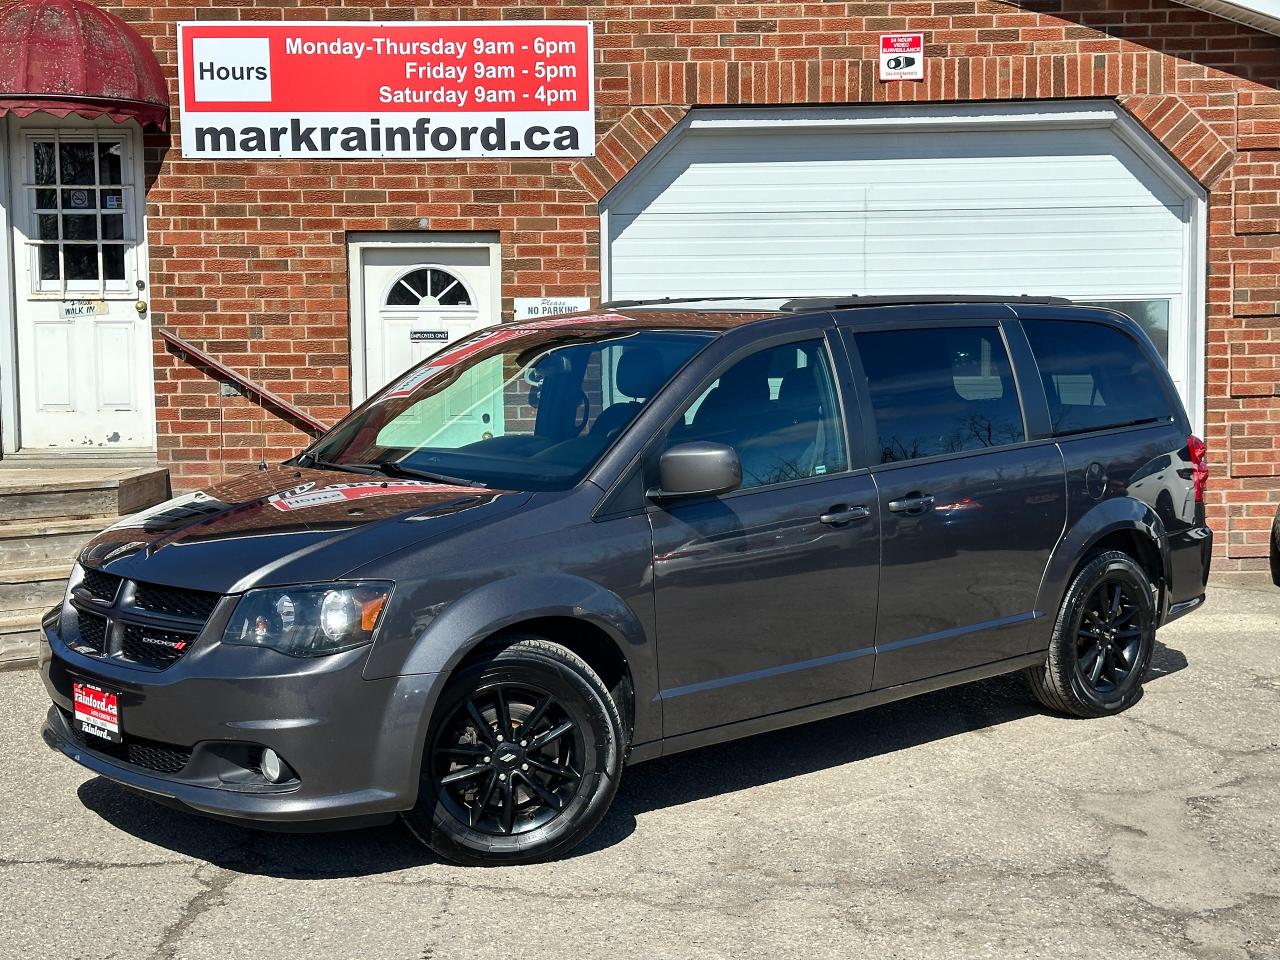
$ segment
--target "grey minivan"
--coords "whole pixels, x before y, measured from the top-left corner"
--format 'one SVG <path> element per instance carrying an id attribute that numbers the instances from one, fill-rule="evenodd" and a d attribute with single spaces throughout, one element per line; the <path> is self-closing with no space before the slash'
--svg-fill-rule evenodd
<path id="1" fill-rule="evenodd" d="M 1213 539 L 1204 516 L 1205 452 L 1151 343 L 1128 317 L 1051 298 L 847 298 L 796 300 L 768 312 L 702 303 L 613 304 L 582 315 L 490 328 L 429 358 L 365 403 L 295 459 L 123 520 L 84 548 L 62 604 L 45 618 L 40 666 L 52 703 L 43 732 L 48 744 L 98 774 L 180 808 L 255 826 L 349 827 L 399 817 L 438 855 L 463 864 L 515 864 L 565 855 L 600 822 L 627 764 L 1017 670 L 1048 708 L 1087 718 L 1117 713 L 1137 700 L 1158 627 L 1202 604 Z"/>

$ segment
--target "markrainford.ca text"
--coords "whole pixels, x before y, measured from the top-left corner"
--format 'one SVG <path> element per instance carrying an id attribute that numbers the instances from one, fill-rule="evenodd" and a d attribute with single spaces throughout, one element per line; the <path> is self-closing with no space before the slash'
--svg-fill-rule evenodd
<path id="1" fill-rule="evenodd" d="M 212 153 L 288 152 L 293 153 L 424 153 L 480 150 L 486 152 L 555 150 L 559 152 L 576 151 L 579 147 L 580 136 L 578 128 L 568 125 L 551 128 L 535 125 L 524 128 L 518 136 L 508 136 L 505 117 L 483 126 L 441 124 L 420 116 L 410 125 L 385 125 L 375 117 L 361 125 L 345 126 L 309 125 L 294 117 L 288 125 L 254 126 L 194 126 L 193 135 L 196 151 Z"/>

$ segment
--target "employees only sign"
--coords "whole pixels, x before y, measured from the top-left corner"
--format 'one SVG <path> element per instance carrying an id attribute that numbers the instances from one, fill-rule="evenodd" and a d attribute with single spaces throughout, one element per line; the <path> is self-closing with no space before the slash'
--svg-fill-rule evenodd
<path id="1" fill-rule="evenodd" d="M 179 67 L 184 157 L 415 158 L 483 156 L 538 157 L 588 156 L 594 152 L 592 24 L 584 21 L 477 22 L 362 24 L 330 23 L 264 24 L 186 23 L 179 25 Z"/>

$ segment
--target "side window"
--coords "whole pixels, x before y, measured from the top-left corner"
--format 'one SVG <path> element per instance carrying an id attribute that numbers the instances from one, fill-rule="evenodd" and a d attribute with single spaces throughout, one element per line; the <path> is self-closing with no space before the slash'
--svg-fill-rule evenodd
<path id="1" fill-rule="evenodd" d="M 998 329 L 991 327 L 933 328 L 855 334 L 854 338 L 866 375 L 877 428 L 880 462 L 888 463 L 1017 443 L 1024 439 L 1023 419 L 1007 353 Z"/>
<path id="2" fill-rule="evenodd" d="M 848 465 L 843 422 L 831 367 L 823 339 L 779 346 L 753 354 L 728 369 L 709 387 L 692 400 L 668 435 L 668 445 L 694 441 L 709 441 L 733 446 L 742 460 L 744 489 L 844 471 Z"/>
<path id="3" fill-rule="evenodd" d="M 1065 434 L 1169 418 L 1173 415 L 1162 382 L 1138 344 L 1122 331 L 1103 324 L 1079 321 L 1029 320 L 1023 322 L 1045 387 L 1054 433 Z"/>

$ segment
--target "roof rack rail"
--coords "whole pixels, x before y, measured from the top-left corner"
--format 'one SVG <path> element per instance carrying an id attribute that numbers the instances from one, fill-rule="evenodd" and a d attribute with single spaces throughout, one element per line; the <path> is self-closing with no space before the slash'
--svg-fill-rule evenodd
<path id="1" fill-rule="evenodd" d="M 1059 297 L 1019 295 L 953 295 L 937 294 L 912 296 L 898 295 L 882 296 L 878 295 L 866 296 L 853 294 L 842 296 L 796 298 L 782 304 L 780 310 L 790 313 L 897 305 L 953 304 L 973 303 L 1052 305 L 1072 305 L 1072 301 Z"/>

